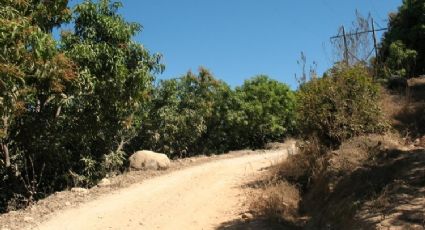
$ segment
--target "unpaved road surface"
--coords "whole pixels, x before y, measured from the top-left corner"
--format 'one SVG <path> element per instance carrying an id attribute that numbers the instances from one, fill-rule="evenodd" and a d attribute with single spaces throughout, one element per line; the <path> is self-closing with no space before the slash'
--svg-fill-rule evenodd
<path id="1" fill-rule="evenodd" d="M 182 229 L 186 230 L 195 229 L 215 229 L 223 223 L 234 220 L 243 212 L 245 196 L 242 186 L 256 179 L 263 169 L 277 162 L 286 158 L 287 150 L 271 150 L 261 153 L 234 158 L 214 161 L 175 172 L 151 179 L 124 189 L 116 191 L 110 194 L 84 204 L 79 207 L 62 211 L 56 214 L 49 220 L 39 225 L 36 229 L 45 230 L 50 229 L 54 230 L 61 229 L 148 229 L 170 229 L 177 230 Z"/>

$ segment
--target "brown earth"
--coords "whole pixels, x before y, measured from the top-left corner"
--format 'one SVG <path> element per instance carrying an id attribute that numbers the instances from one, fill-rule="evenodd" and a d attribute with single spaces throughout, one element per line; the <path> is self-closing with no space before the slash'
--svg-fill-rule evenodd
<path id="1" fill-rule="evenodd" d="M 0 230 L 31 229 L 35 227 L 37 223 L 45 221 L 49 218 L 51 218 L 51 214 L 65 209 L 78 207 L 81 204 L 95 199 L 99 197 L 117 190 L 126 188 L 136 183 L 140 183 L 146 180 L 190 167 L 218 160 L 235 158 L 258 153 L 258 151 L 244 150 L 234 151 L 226 154 L 206 156 L 202 155 L 194 157 L 176 160 L 172 161 L 169 169 L 157 171 L 152 170 L 144 171 L 127 171 L 122 174 L 110 177 L 107 179 L 111 182 L 109 186 L 101 187 L 97 186 L 90 189 L 85 192 L 72 192 L 71 190 L 67 190 L 55 193 L 31 205 L 25 209 L 14 211 L 0 215 Z"/>
<path id="2" fill-rule="evenodd" d="M 29 213 L 37 212 L 41 205 L 36 205 L 29 209 L 15 213 L 0 216 L 1 226 L 5 229 L 218 229 L 227 229 L 227 224 L 236 219 L 244 219 L 250 214 L 245 212 L 249 209 L 245 203 L 247 191 L 242 186 L 257 178 L 265 168 L 286 158 L 287 150 L 283 149 L 252 151 L 248 154 L 234 153 L 229 156 L 214 157 L 210 158 L 191 159 L 186 161 L 193 162 L 202 161 L 196 165 L 166 173 L 158 173 L 163 174 L 126 187 L 97 188 L 89 190 L 87 194 L 75 194 L 72 196 L 91 196 L 95 200 L 83 199 L 80 205 L 74 205 L 70 196 L 62 195 L 62 210 L 54 211 L 39 218 L 30 217 Z M 91 195 L 96 189 L 105 191 L 95 196 Z M 13 219 L 9 216 L 18 215 L 22 218 Z M 74 193 L 67 191 L 68 195 Z M 26 221 L 29 224 L 21 224 Z"/>

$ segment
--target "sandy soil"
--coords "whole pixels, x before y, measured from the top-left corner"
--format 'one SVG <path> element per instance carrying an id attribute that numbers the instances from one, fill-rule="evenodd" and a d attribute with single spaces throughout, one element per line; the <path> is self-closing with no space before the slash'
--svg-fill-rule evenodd
<path id="1" fill-rule="evenodd" d="M 48 220 L 38 225 L 35 229 L 176 229 L 216 229 L 222 224 L 233 220 L 246 210 L 244 206 L 245 195 L 242 186 L 257 178 L 263 169 L 285 158 L 288 151 L 283 150 L 270 150 L 255 154 L 228 159 L 221 159 L 185 169 L 144 181 L 126 188 L 114 191 L 110 194 L 76 207 L 57 212 Z"/>

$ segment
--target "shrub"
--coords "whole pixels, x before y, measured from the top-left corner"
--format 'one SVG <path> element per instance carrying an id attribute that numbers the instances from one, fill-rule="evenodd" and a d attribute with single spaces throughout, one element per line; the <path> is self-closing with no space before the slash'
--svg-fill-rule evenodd
<path id="1" fill-rule="evenodd" d="M 295 125 L 294 120 L 294 115 L 295 97 L 293 93 L 287 85 L 271 79 L 265 75 L 260 75 L 244 82 L 241 87 L 236 88 L 236 95 L 239 105 L 235 108 L 238 113 L 235 123 L 238 124 L 238 136 L 242 146 L 258 147 L 262 147 L 269 142 L 281 140 L 287 135 L 291 133 Z"/>
<path id="2" fill-rule="evenodd" d="M 180 157 L 199 154 L 219 153 L 247 147 L 261 147 L 268 142 L 281 140 L 292 132 L 294 128 L 294 114 L 295 98 L 294 94 L 287 85 L 270 79 L 266 76 L 259 76 L 245 82 L 244 85 L 233 90 L 225 83 L 214 78 L 208 70 L 201 68 L 197 75 L 190 72 L 178 79 L 164 80 L 159 83 L 158 87 L 154 89 L 150 109 L 143 121 L 138 135 L 127 147 L 131 152 L 143 148 L 166 153 L 172 157 Z"/>
<path id="3" fill-rule="evenodd" d="M 386 76 L 397 75 L 401 77 L 406 77 L 411 76 L 413 71 L 415 60 L 418 54 L 417 51 L 406 48 L 406 45 L 402 41 L 398 40 L 390 44 L 388 51 L 388 57 L 386 57 L 386 67 L 384 68 Z"/>
<path id="4" fill-rule="evenodd" d="M 356 136 L 369 133 L 379 133 L 385 131 L 388 127 L 383 118 L 379 104 L 380 92 L 378 84 L 374 83 L 371 76 L 365 67 L 359 65 L 352 67 L 346 67 L 341 65 L 337 65 L 326 73 L 324 77 L 319 79 L 314 79 L 302 85 L 297 94 L 297 99 L 298 105 L 296 110 L 298 123 L 298 126 L 303 136 L 317 135 L 320 141 L 329 146 L 337 146 L 344 140 Z"/>
<path id="5" fill-rule="evenodd" d="M 124 153 L 118 150 L 133 137 L 138 124 L 134 123 L 139 113 L 143 113 L 149 98 L 155 72 L 161 72 L 163 67 L 160 63 L 160 55 L 153 55 L 140 44 L 133 41 L 133 37 L 141 30 L 141 24 L 127 22 L 118 12 L 122 4 L 108 0 L 93 1 L 89 0 L 77 5 L 72 12 L 74 30 L 63 33 L 60 42 L 56 41 L 51 33 L 52 28 L 60 25 L 62 21 L 70 19 L 71 10 L 67 6 L 68 0 L 48 1 L 9 1 L 1 1 L 0 16 L 2 23 L 0 30 L 0 45 L 3 51 L 0 58 L 0 143 L 0 212 L 5 211 L 9 200 L 16 193 L 30 201 L 58 190 L 77 185 L 92 186 L 107 173 L 118 170 L 123 164 Z"/>
<path id="6" fill-rule="evenodd" d="M 103 160 L 102 165 L 104 169 L 108 173 L 114 174 L 119 173 L 123 166 L 126 159 L 126 153 L 123 151 L 119 150 L 114 152 L 113 151 L 108 154 L 105 155 Z"/>
<path id="7" fill-rule="evenodd" d="M 286 182 L 277 182 L 277 183 L 269 185 L 262 189 L 261 194 L 257 195 L 254 200 L 250 204 L 250 209 L 254 211 L 254 214 L 271 220 L 277 222 L 285 222 L 289 224 L 293 224 L 297 220 L 298 216 L 298 204 L 300 200 L 300 195 L 298 189 L 294 186 Z"/>
<path id="8" fill-rule="evenodd" d="M 223 82 L 215 79 L 208 70 L 201 68 L 198 75 L 196 75 L 190 72 L 178 79 L 165 80 L 161 81 L 159 85 L 154 91 L 151 107 L 146 118 L 143 122 L 142 127 L 137 138 L 132 142 L 131 147 L 134 151 L 141 147 L 165 153 L 172 157 L 180 157 L 197 154 L 205 153 L 211 151 L 224 151 L 229 148 L 226 140 L 232 139 L 227 137 L 227 130 L 230 128 L 228 114 L 231 108 L 230 104 L 233 93 L 230 88 Z"/>
<path id="9" fill-rule="evenodd" d="M 78 66 L 80 71 L 79 91 L 64 109 L 63 116 L 67 118 L 66 122 L 63 128 L 66 132 L 67 136 L 60 145 L 65 147 L 71 160 L 70 164 L 65 165 L 66 172 L 70 170 L 85 178 L 84 183 L 88 185 L 94 184 L 108 172 L 118 170 L 123 163 L 124 154 L 120 152 L 123 145 L 133 138 L 139 125 L 136 121 L 149 102 L 154 78 L 153 73 L 161 72 L 163 68 L 159 55 L 153 55 L 140 44 L 133 41 L 133 37 L 140 32 L 142 26 L 137 23 L 128 22 L 117 12 L 123 4 L 107 0 L 99 1 L 85 1 L 74 8 L 74 30 L 62 34 L 62 48 L 67 56 Z"/>
<path id="10" fill-rule="evenodd" d="M 302 192 L 306 191 L 309 186 L 314 178 L 317 177 L 326 166 L 325 161 L 325 155 L 328 150 L 329 149 L 320 144 L 318 139 L 313 136 L 307 140 L 299 143 L 298 145 L 299 149 L 299 153 L 294 155 L 290 155 L 286 161 L 284 161 L 276 166 L 273 173 L 276 175 L 279 180 L 287 181 L 298 186 Z"/>

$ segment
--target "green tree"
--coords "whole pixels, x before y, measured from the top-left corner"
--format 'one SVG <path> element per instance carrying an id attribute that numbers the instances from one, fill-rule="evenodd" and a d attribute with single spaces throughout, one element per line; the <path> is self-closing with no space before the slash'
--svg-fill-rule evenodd
<path id="1" fill-rule="evenodd" d="M 280 140 L 287 135 L 291 134 L 295 125 L 294 120 L 294 115 L 295 97 L 293 93 L 287 85 L 271 79 L 263 75 L 261 75 L 246 81 L 242 86 L 236 88 L 236 95 L 238 102 L 237 108 L 235 108 L 235 112 L 234 121 L 239 127 L 237 139 L 241 146 L 261 147 L 267 142 Z"/>
<path id="2" fill-rule="evenodd" d="M 236 137 L 237 125 L 235 122 L 238 116 L 238 111 L 235 110 L 238 106 L 235 92 L 225 83 L 221 81 L 216 81 L 213 88 L 211 96 L 209 99 L 211 102 L 212 111 L 206 119 L 207 130 L 199 139 L 196 145 L 199 153 L 222 153 L 231 150 L 239 149 L 244 146 L 240 146 Z"/>
<path id="3" fill-rule="evenodd" d="M 1 108 L 2 124 L 1 128 L 2 146 L 2 151 L 5 156 L 6 165 L 10 165 L 6 157 L 7 151 L 6 139 L 10 138 L 10 131 L 17 117 L 29 112 L 34 111 L 38 112 L 44 108 L 57 102 L 63 95 L 72 82 L 77 76 L 74 71 L 73 63 L 57 50 L 56 44 L 51 35 L 43 32 L 40 27 L 32 24 L 31 18 L 26 16 L 21 10 L 21 5 L 30 4 L 24 1 L 16 3 L 12 1 L 5 1 L 0 11 L 1 23 L 1 31 L 0 44 L 3 51 L 0 62 L 2 66 L 0 83 L 2 88 L 0 101 L 2 106 Z"/>
<path id="4" fill-rule="evenodd" d="M 213 132 L 213 126 L 218 122 L 212 119 L 220 118 L 219 111 L 220 96 L 223 91 L 230 90 L 227 85 L 215 79 L 208 70 L 201 68 L 199 74 L 195 75 L 190 72 L 178 79 L 166 80 L 161 81 L 158 87 L 155 91 L 149 116 L 142 128 L 139 141 L 145 143 L 139 143 L 139 146 L 166 153 L 174 157 L 179 157 L 197 154 L 205 153 L 213 140 L 210 138 Z"/>
<path id="5" fill-rule="evenodd" d="M 386 63 L 385 70 L 387 74 L 391 74 L 398 75 L 402 77 L 410 76 L 413 72 L 414 65 L 412 64 L 416 62 L 417 55 L 417 51 L 405 48 L 407 47 L 402 41 L 399 40 L 392 43 L 389 47 L 388 57 L 386 59 Z"/>
<path id="6" fill-rule="evenodd" d="M 60 26 L 64 22 L 70 21 L 71 15 L 71 11 L 68 6 L 69 0 L 57 0 L 53 1 L 39 0 L 1 0 L 2 6 L 9 6 L 13 5 L 13 8 L 20 12 L 21 17 L 26 17 L 30 24 L 38 26 L 42 31 L 47 33 L 52 31 L 53 28 Z"/>
<path id="7" fill-rule="evenodd" d="M 78 76 L 75 71 L 75 65 L 57 49 L 57 44 L 49 33 L 45 32 L 37 20 L 34 20 L 36 12 L 27 10 L 35 5 L 30 1 L 1 1 L 0 16 L 0 46 L 2 50 L 0 57 L 0 114 L 1 118 L 0 129 L 0 152 L 3 158 L 0 162 L 0 174 L 3 170 L 4 180 L 0 181 L 0 189 L 6 187 L 6 192 L 1 191 L 0 204 L 10 191 L 10 187 L 15 185 L 15 181 L 10 181 L 17 175 L 21 175 L 27 178 L 25 187 L 31 200 L 36 189 L 34 184 L 35 172 L 34 165 L 30 165 L 25 163 L 32 160 L 31 156 L 22 152 L 16 137 L 23 132 L 21 128 L 24 117 L 38 116 L 44 112 L 49 111 L 48 117 L 53 119 L 49 120 L 54 124 L 56 115 L 64 98 L 70 91 Z M 45 126 L 39 128 L 45 130 Z M 43 26 L 48 25 L 47 21 Z"/>
<path id="8" fill-rule="evenodd" d="M 399 8 L 397 13 L 390 14 L 389 29 L 384 35 L 380 52 L 380 57 L 387 67 L 389 74 L 397 74 L 409 77 L 425 73 L 425 43 L 423 42 L 425 39 L 425 0 L 403 0 L 402 4 Z"/>
<path id="9" fill-rule="evenodd" d="M 142 29 L 139 24 L 126 22 L 122 16 L 116 12 L 123 5 L 119 2 L 111 2 L 107 0 L 102 0 L 97 3 L 87 0 L 75 7 L 75 31 L 62 34 L 63 44 L 62 48 L 68 56 L 78 65 L 81 77 L 81 93 L 72 100 L 72 107 L 69 112 L 71 117 L 66 128 L 72 135 L 67 138 L 66 146 L 72 151 L 72 156 L 78 164 L 72 166 L 72 170 L 86 177 L 85 183 L 92 183 L 94 179 L 102 177 L 105 171 L 103 170 L 105 159 L 111 159 L 114 154 L 122 159 L 123 154 L 122 149 L 125 143 L 129 141 L 135 134 L 138 117 L 135 117 L 149 100 L 153 78 L 152 72 L 161 72 L 164 67 L 160 63 L 160 55 L 152 55 L 140 44 L 131 40 Z M 94 173 L 88 173 L 87 168 L 93 168 Z M 94 161 L 95 164 L 87 164 Z"/>

